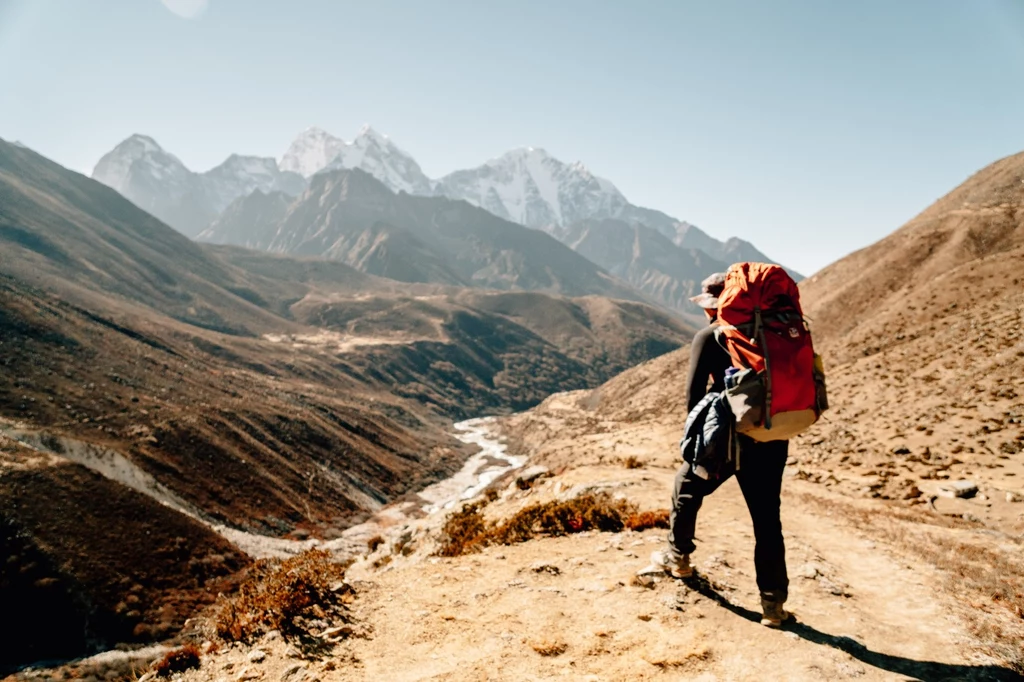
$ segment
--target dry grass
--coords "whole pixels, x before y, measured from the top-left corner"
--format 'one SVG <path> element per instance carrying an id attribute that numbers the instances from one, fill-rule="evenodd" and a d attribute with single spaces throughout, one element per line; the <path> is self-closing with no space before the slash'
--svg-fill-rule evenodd
<path id="1" fill-rule="evenodd" d="M 437 553 L 441 556 L 460 556 L 477 550 L 486 544 L 484 540 L 488 526 L 480 510 L 485 506 L 486 502 L 467 503 L 461 508 L 448 516 L 441 530 L 441 546 Z"/>
<path id="2" fill-rule="evenodd" d="M 629 469 L 636 469 L 643 468 L 645 464 L 643 460 L 634 455 L 629 455 L 621 460 L 624 468 Z"/>
<path id="3" fill-rule="evenodd" d="M 538 536 L 558 536 L 590 530 L 606 532 L 619 532 L 626 528 L 626 521 L 638 515 L 635 506 L 627 501 L 614 498 L 607 493 L 589 493 L 568 500 L 537 503 L 524 508 L 508 519 L 488 524 L 481 511 L 487 502 L 472 503 L 449 515 L 441 532 L 441 547 L 437 553 L 442 556 L 457 556 L 478 550 L 487 545 L 494 544 L 508 545 L 526 541 Z"/>
<path id="4" fill-rule="evenodd" d="M 180 648 L 170 651 L 153 665 L 153 671 L 160 677 L 169 677 L 175 674 L 200 667 L 201 659 L 200 649 L 193 644 L 187 644 Z"/>
<path id="5" fill-rule="evenodd" d="M 654 528 L 668 529 L 670 526 L 670 512 L 667 508 L 662 510 L 638 512 L 631 515 L 625 519 L 625 526 L 632 531 L 640 532 Z"/>
<path id="6" fill-rule="evenodd" d="M 287 638 L 302 639 L 334 622 L 347 620 L 347 606 L 355 596 L 353 590 L 344 580 L 347 565 L 335 562 L 330 552 L 313 549 L 281 562 L 265 560 L 256 563 L 236 594 L 221 601 L 213 620 L 216 634 L 224 640 L 251 643 L 270 630 L 278 630 Z"/>
<path id="7" fill-rule="evenodd" d="M 384 544 L 385 540 L 382 536 L 378 534 L 372 537 L 367 541 L 367 546 L 369 554 L 370 553 L 374 552 L 380 545 Z"/>

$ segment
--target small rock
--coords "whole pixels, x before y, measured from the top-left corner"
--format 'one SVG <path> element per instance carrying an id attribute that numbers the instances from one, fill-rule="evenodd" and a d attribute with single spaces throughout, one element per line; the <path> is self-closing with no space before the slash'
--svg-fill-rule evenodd
<path id="1" fill-rule="evenodd" d="M 516 478 L 518 482 L 527 483 L 531 483 L 540 478 L 550 475 L 550 471 L 547 467 L 536 465 L 523 470 Z"/>
<path id="2" fill-rule="evenodd" d="M 548 573 L 552 575 L 559 575 L 562 571 L 555 565 L 543 562 L 537 562 L 531 565 L 530 570 L 536 573 Z"/>
<path id="3" fill-rule="evenodd" d="M 970 498 L 976 495 L 978 491 L 978 485 L 972 481 L 964 480 L 959 480 L 944 485 L 939 488 L 939 494 L 945 497 L 958 498 Z"/>
<path id="4" fill-rule="evenodd" d="M 816 579 L 821 573 L 820 569 L 814 564 L 806 564 L 800 571 L 800 576 L 805 579 Z"/>
<path id="5" fill-rule="evenodd" d="M 903 496 L 903 499 L 908 500 L 920 498 L 923 493 L 916 485 L 912 485 Z"/>
<path id="6" fill-rule="evenodd" d="M 286 668 L 281 677 L 281 682 L 286 682 L 295 676 L 301 671 L 304 670 L 305 666 L 301 664 L 294 664 Z"/>
<path id="7" fill-rule="evenodd" d="M 266 633 L 262 639 L 262 641 L 268 643 L 280 640 L 282 639 L 282 633 L 278 630 L 271 630 Z"/>
<path id="8" fill-rule="evenodd" d="M 247 660 L 251 663 L 257 663 L 262 662 L 266 658 L 267 654 L 263 650 L 259 649 L 254 649 L 247 655 Z"/>
<path id="9" fill-rule="evenodd" d="M 235 678 L 236 682 L 245 682 L 259 678 L 261 674 L 258 670 L 254 670 L 249 668 L 243 668 L 237 675 Z"/>
<path id="10" fill-rule="evenodd" d="M 907 455 L 911 454 L 911 450 L 905 446 L 899 446 L 892 449 L 892 454 L 897 455 Z"/>
<path id="11" fill-rule="evenodd" d="M 329 628 L 321 632 L 319 636 L 324 639 L 339 639 L 339 638 L 351 635 L 353 631 L 353 627 L 347 625 L 340 626 Z"/>
<path id="12" fill-rule="evenodd" d="M 822 576 L 818 581 L 818 583 L 822 589 L 835 596 L 849 597 L 851 594 L 841 586 Z"/>
<path id="13" fill-rule="evenodd" d="M 1006 494 L 1006 502 L 1011 503 L 1016 503 L 1021 501 L 1021 498 L 1012 492 L 1007 491 Z"/>
<path id="14" fill-rule="evenodd" d="M 663 566 L 653 563 L 652 563 L 647 566 L 639 570 L 636 574 L 638 577 L 651 576 L 665 575 L 665 570 Z"/>
<path id="15" fill-rule="evenodd" d="M 633 578 L 632 585 L 647 589 L 651 589 L 656 585 L 656 580 L 650 575 L 638 575 Z"/>
<path id="16" fill-rule="evenodd" d="M 141 676 L 138 680 L 138 682 L 149 682 L 157 677 L 157 673 L 154 671 L 150 671 Z"/>

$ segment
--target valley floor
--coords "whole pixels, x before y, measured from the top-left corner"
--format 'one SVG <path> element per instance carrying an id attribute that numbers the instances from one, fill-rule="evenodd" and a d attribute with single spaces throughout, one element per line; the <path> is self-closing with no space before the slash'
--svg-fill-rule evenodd
<path id="1" fill-rule="evenodd" d="M 750 521 L 737 486 L 731 481 L 705 502 L 698 525 L 697 579 L 684 582 L 661 577 L 645 585 L 633 578 L 663 542 L 664 531 L 597 533 L 539 539 L 454 558 L 431 557 L 425 542 L 407 557 L 400 552 L 387 562 L 361 561 L 348 571 L 358 595 L 354 608 L 355 634 L 337 645 L 328 657 L 307 661 L 278 637 L 257 645 L 264 657 L 248 648 L 227 648 L 206 658 L 201 669 L 186 674 L 187 681 L 263 679 L 286 682 L 344 680 L 632 680 L 665 679 L 730 680 L 1019 680 L 1003 661 L 1022 655 L 1018 624 L 956 581 L 914 547 L 914 543 L 971 543 L 979 538 L 976 530 L 918 523 L 904 515 L 887 513 L 878 501 L 845 498 L 790 475 L 784 484 L 783 517 L 791 579 L 790 606 L 798 621 L 781 632 L 761 627 L 753 569 L 753 542 Z M 523 491 L 511 484 L 487 512 L 504 516 L 523 506 L 581 486 L 604 487 L 646 509 L 666 508 L 676 462 L 677 425 L 622 426 L 583 437 L 566 436 L 533 448 L 534 459 L 555 473 Z M 536 432 L 538 416 L 507 425 L 512 442 L 527 425 Z M 421 536 L 436 532 L 438 519 L 421 521 Z M 643 466 L 627 470 L 618 460 L 633 455 Z"/>

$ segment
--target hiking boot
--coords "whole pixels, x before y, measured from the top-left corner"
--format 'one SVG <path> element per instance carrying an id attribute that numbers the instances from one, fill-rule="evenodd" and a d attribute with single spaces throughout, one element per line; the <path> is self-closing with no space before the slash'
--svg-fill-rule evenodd
<path id="1" fill-rule="evenodd" d="M 773 628 L 780 628 L 792 615 L 783 608 L 784 602 L 762 599 L 762 603 L 763 615 L 761 621 L 762 625 Z"/>
<path id="2" fill-rule="evenodd" d="M 693 569 L 690 563 L 689 555 L 682 555 L 667 551 L 652 553 L 651 559 L 653 564 L 660 567 L 667 573 L 674 578 L 681 579 L 690 578 L 693 574 Z"/>

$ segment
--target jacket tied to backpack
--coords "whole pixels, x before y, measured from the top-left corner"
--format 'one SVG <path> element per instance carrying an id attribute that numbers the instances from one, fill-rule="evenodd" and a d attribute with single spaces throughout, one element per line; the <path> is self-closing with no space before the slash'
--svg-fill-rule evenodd
<path id="1" fill-rule="evenodd" d="M 734 418 L 724 393 L 710 392 L 688 414 L 680 447 L 682 458 L 691 465 L 694 474 L 703 479 L 717 479 L 723 476 L 730 464 L 738 468 L 739 462 L 739 443 L 734 431 Z"/>

